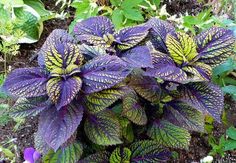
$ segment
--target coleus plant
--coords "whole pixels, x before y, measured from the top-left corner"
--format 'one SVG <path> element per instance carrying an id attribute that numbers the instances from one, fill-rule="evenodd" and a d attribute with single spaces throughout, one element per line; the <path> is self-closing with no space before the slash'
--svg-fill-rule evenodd
<path id="1" fill-rule="evenodd" d="M 23 68 L 14 70 L 5 81 L 3 88 L 11 95 L 17 98 L 17 102 L 10 111 L 11 115 L 17 117 L 22 117 L 39 115 L 39 127 L 35 137 L 35 146 L 37 150 L 44 154 L 44 162 L 159 162 L 168 160 L 172 154 L 166 148 L 188 148 L 190 137 L 189 131 L 204 131 L 204 115 L 209 114 L 220 122 L 221 114 L 223 107 L 223 94 L 219 87 L 211 83 L 211 68 L 223 62 L 232 53 L 235 40 L 230 30 L 214 27 L 194 37 L 181 32 L 176 32 L 173 26 L 163 21 L 153 18 L 146 23 L 135 27 L 126 28 L 116 32 L 110 20 L 105 17 L 101 16 L 87 19 L 78 23 L 75 27 L 72 36 L 64 30 L 54 30 L 47 39 L 39 52 L 39 67 L 33 68 Z"/>

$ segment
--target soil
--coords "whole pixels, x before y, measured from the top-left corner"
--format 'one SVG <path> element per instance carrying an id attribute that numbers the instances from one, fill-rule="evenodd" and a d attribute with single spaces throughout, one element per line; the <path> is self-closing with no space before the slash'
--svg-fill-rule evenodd
<path id="1" fill-rule="evenodd" d="M 15 131 L 13 129 L 15 125 L 15 122 L 10 122 L 4 126 L 0 126 L 0 143 L 7 140 L 14 139 L 14 143 L 17 147 L 15 151 L 17 158 L 16 162 L 23 162 L 23 152 L 24 148 L 34 146 L 34 137 L 33 133 L 37 130 L 38 117 L 27 118 L 26 122 Z M 59 28 L 64 29 L 68 29 L 68 25 L 69 25 L 73 18 L 73 9 L 68 9 L 72 16 L 64 20 L 55 19 L 44 22 L 44 29 L 40 39 L 37 43 L 31 44 L 22 44 L 20 48 L 20 52 L 18 56 L 10 63 L 14 68 L 23 67 L 36 66 L 37 64 L 36 54 L 46 39 L 53 29 Z M 188 163 L 193 162 L 199 162 L 200 159 L 208 155 L 211 149 L 208 143 L 208 138 L 207 134 L 202 134 L 193 132 L 191 142 L 189 150 L 176 150 L 179 154 L 178 159 L 172 159 L 170 162 Z M 199 12 L 202 8 L 199 3 L 185 2 L 180 2 L 170 3 L 166 1 L 168 13 L 176 14 L 185 13 L 187 10 L 189 14 L 195 14 Z M 236 126 L 236 102 L 231 99 L 227 97 L 226 100 L 226 105 L 228 106 L 227 113 L 229 124 Z M 215 123 L 214 136 L 219 138 L 224 133 L 228 126 L 221 124 Z M 53 10 L 57 10 L 58 8 L 53 7 L 51 2 L 45 0 L 44 3 L 47 9 Z M 227 153 L 230 155 L 234 155 L 236 158 L 236 153 Z"/>

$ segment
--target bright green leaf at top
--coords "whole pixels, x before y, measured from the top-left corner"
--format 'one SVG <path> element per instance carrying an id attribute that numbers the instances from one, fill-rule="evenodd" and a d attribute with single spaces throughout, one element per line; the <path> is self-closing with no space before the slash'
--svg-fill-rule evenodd
<path id="1" fill-rule="evenodd" d="M 193 38 L 186 34 L 185 33 L 177 32 L 177 38 L 173 36 L 170 34 L 167 35 L 166 42 L 167 47 L 170 54 L 173 59 L 176 63 L 180 65 L 183 63 L 187 63 L 191 61 L 197 56 L 196 45 L 193 39 Z"/>
<path id="2" fill-rule="evenodd" d="M 119 29 L 120 28 L 122 27 L 123 19 L 123 15 L 122 10 L 118 9 L 117 9 L 113 11 L 112 16 L 112 22 L 114 23 L 115 27 Z"/>
<path id="3" fill-rule="evenodd" d="M 124 0 L 121 5 L 122 9 L 126 10 L 131 8 L 135 7 L 143 1 L 144 0 Z"/>
<path id="4" fill-rule="evenodd" d="M 112 5 L 117 7 L 121 4 L 121 0 L 110 0 L 110 1 Z"/>
<path id="5" fill-rule="evenodd" d="M 43 161 L 45 163 L 73 163 L 77 162 L 80 158 L 83 152 L 83 147 L 81 143 L 77 142 L 74 143 L 64 148 L 59 149 L 56 153 L 52 150 L 49 151 L 47 155 L 44 156 Z"/>
<path id="6" fill-rule="evenodd" d="M 119 147 L 115 149 L 112 153 L 110 157 L 110 162 L 113 163 L 129 163 L 130 161 L 131 153 L 130 149 L 126 148 L 121 149 L 121 147 L 120 149 Z"/>
<path id="7" fill-rule="evenodd" d="M 131 8 L 123 10 L 124 12 L 123 13 L 126 18 L 131 20 L 140 21 L 144 21 L 144 19 L 140 10 L 136 9 L 132 9 Z"/>
<path id="8" fill-rule="evenodd" d="M 164 146 L 168 147 L 177 148 L 188 149 L 191 137 L 189 132 L 186 130 L 171 123 L 165 120 L 162 120 L 158 122 L 154 122 L 152 126 L 148 129 L 148 136 L 150 137 Z"/>
<path id="9" fill-rule="evenodd" d="M 11 7 L 24 5 L 24 4 L 23 0 L 0 0 L 0 3 L 6 5 L 7 7 Z"/>
<path id="10" fill-rule="evenodd" d="M 227 136 L 228 136 L 232 139 L 236 140 L 236 128 L 234 127 L 230 127 L 229 130 L 228 128 L 226 132 Z"/>
<path id="11" fill-rule="evenodd" d="M 49 11 L 45 9 L 43 2 L 40 0 L 24 0 L 24 3 L 27 5 L 31 7 L 36 11 L 37 11 L 38 14 L 43 17 L 44 16 L 46 16 L 50 14 L 50 13 Z"/>

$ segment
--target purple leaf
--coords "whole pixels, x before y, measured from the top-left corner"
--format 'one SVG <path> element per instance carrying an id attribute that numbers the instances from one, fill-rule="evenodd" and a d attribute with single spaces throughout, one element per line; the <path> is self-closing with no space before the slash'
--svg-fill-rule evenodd
<path id="1" fill-rule="evenodd" d="M 178 67 L 177 67 L 171 58 L 166 54 L 162 53 L 158 51 L 153 51 L 152 54 L 152 60 L 154 68 L 146 68 L 146 71 L 144 75 L 153 77 L 157 77 L 167 81 L 171 81 L 180 83 L 184 83 L 187 79 L 187 74 L 182 70 Z"/>
<path id="2" fill-rule="evenodd" d="M 175 28 L 169 23 L 165 21 L 155 18 L 151 18 L 147 23 L 148 26 L 150 26 L 151 30 L 150 29 L 151 41 L 152 42 L 156 50 L 163 52 L 168 52 L 167 48 L 165 43 L 167 34 L 170 33 L 175 33 Z"/>
<path id="3" fill-rule="evenodd" d="M 231 30 L 229 30 L 222 28 L 217 27 L 213 27 L 201 33 L 195 37 L 195 41 L 197 44 L 197 50 L 199 54 L 198 58 L 199 58 L 198 62 L 203 62 L 213 67 L 214 67 L 225 61 L 233 52 L 234 47 L 235 39 Z"/>
<path id="4" fill-rule="evenodd" d="M 75 76 L 67 79 L 63 79 L 59 77 L 49 79 L 48 83 L 47 84 L 47 91 L 48 95 L 53 102 L 55 103 L 56 107 L 58 110 L 62 107 L 69 104 L 74 98 L 79 91 L 82 85 L 82 82 L 80 78 Z"/>
<path id="5" fill-rule="evenodd" d="M 46 95 L 46 83 L 48 79 L 46 72 L 43 69 L 39 68 L 18 68 L 20 69 L 13 70 L 8 76 L 3 86 L 3 89 L 7 91 L 10 95 L 18 97 L 36 97 Z"/>
<path id="6" fill-rule="evenodd" d="M 201 112 L 190 106 L 185 103 L 181 102 L 170 102 L 164 110 L 164 118 L 176 125 L 180 127 L 182 127 L 188 130 L 196 131 L 199 132 L 199 131 L 202 132 L 204 131 L 204 116 Z"/>
<path id="7" fill-rule="evenodd" d="M 112 35 L 114 32 L 114 27 L 111 21 L 107 17 L 103 16 L 99 16 L 97 17 L 92 17 L 82 21 L 76 24 L 74 28 L 74 33 L 77 39 L 82 42 L 86 42 L 90 44 L 97 45 L 102 44 L 106 44 L 105 36 L 110 35 Z"/>
<path id="8" fill-rule="evenodd" d="M 44 131 L 41 135 L 48 145 L 56 151 L 61 145 L 67 141 L 76 130 L 82 119 L 83 113 L 83 107 L 78 105 L 72 104 L 65 106 L 58 111 L 55 107 L 52 107 L 43 112 L 40 116 L 39 125 L 39 131 Z"/>
<path id="9" fill-rule="evenodd" d="M 47 38 L 45 42 L 38 53 L 38 63 L 40 66 L 41 67 L 45 68 L 45 63 L 44 59 L 46 52 L 47 54 L 48 48 L 49 47 L 59 43 L 76 43 L 75 39 L 70 35 L 68 34 L 66 30 L 60 29 L 56 29 L 54 30 L 53 30 Z"/>
<path id="10" fill-rule="evenodd" d="M 222 90 L 217 86 L 211 83 L 205 82 L 198 82 L 194 83 L 191 83 L 178 87 L 179 92 L 180 96 L 181 96 L 179 100 L 186 103 L 192 107 L 204 113 L 209 114 L 219 122 L 221 121 L 221 114 L 224 107 L 224 98 Z"/>
<path id="11" fill-rule="evenodd" d="M 123 53 L 122 54 L 122 59 L 130 64 L 128 65 L 135 68 L 140 68 L 153 67 L 152 62 L 152 60 L 150 52 L 147 46 L 137 46 Z"/>
<path id="12" fill-rule="evenodd" d="M 147 26 L 142 25 L 138 26 L 125 28 L 121 30 L 117 33 L 116 33 L 114 37 L 115 37 L 115 41 L 118 45 L 118 48 L 122 50 L 128 49 L 135 46 L 136 45 L 145 39 L 149 31 L 149 27 Z"/>
<path id="13" fill-rule="evenodd" d="M 110 88 L 123 80 L 130 72 L 130 71 L 127 67 L 126 63 L 116 56 L 104 55 L 105 56 L 100 56 L 95 58 L 87 63 L 81 68 L 83 84 L 83 90 L 87 93 L 91 93 L 100 91 L 106 89 Z"/>

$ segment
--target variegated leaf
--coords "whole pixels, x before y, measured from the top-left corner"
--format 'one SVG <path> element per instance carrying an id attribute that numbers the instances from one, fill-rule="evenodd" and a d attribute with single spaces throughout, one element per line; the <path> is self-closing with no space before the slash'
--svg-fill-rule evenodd
<path id="1" fill-rule="evenodd" d="M 73 163 L 77 162 L 80 158 L 83 152 L 83 147 L 81 143 L 79 142 L 75 142 L 65 147 L 63 147 L 58 150 L 55 152 L 52 150 L 51 150 L 44 156 L 43 161 L 45 163 Z"/>
<path id="2" fill-rule="evenodd" d="M 161 52 L 166 53 L 168 52 L 167 48 L 165 43 L 167 34 L 170 33 L 170 34 L 175 33 L 175 28 L 169 23 L 165 21 L 155 18 L 151 18 L 147 23 L 147 25 L 151 28 L 150 31 L 150 37 L 151 41 L 154 46 L 155 49 Z"/>
<path id="3" fill-rule="evenodd" d="M 134 68 L 140 68 L 153 67 L 152 63 L 152 59 L 151 54 L 147 46 L 137 46 L 123 53 L 122 52 L 121 58 L 129 64 L 129 66 L 133 67 Z"/>
<path id="4" fill-rule="evenodd" d="M 28 98 L 19 98 L 14 105 L 8 112 L 9 113 L 11 117 L 18 118 L 24 118 L 28 116 L 35 116 L 37 115 L 48 107 L 51 104 L 48 101 L 48 97 L 43 96 L 45 97 Z"/>
<path id="5" fill-rule="evenodd" d="M 186 130 L 171 123 L 165 120 L 159 120 L 161 121 L 157 121 L 153 122 L 152 126 L 149 128 L 147 133 L 149 137 L 150 137 L 156 141 L 157 142 L 167 147 L 178 148 L 183 148 L 188 149 L 191 137 L 189 132 Z"/>
<path id="6" fill-rule="evenodd" d="M 197 55 L 196 45 L 193 39 L 188 35 L 184 33 L 178 32 L 176 33 L 177 37 L 174 36 L 170 34 L 167 35 L 166 40 L 166 45 L 168 49 L 168 51 L 175 62 L 176 63 L 179 65 L 185 64 L 193 60 Z"/>
<path id="7" fill-rule="evenodd" d="M 120 139 L 120 135 L 121 131 L 118 119 L 117 118 L 111 111 L 107 110 L 94 114 L 96 115 L 90 115 L 86 120 L 84 125 L 84 129 L 87 136 L 90 140 L 91 141 L 96 144 L 105 146 L 110 145 L 114 145 L 123 143 L 122 142 Z"/>
<path id="8" fill-rule="evenodd" d="M 38 68 L 18 68 L 20 69 L 13 70 L 8 76 L 5 81 L 3 85 L 3 89 L 12 96 L 21 97 L 27 97 L 25 98 L 31 97 L 35 97 L 42 96 L 47 94 L 46 89 L 46 85 L 48 78 L 48 76 L 44 69 Z"/>
<path id="9" fill-rule="evenodd" d="M 144 141 L 139 141 L 132 144 L 131 144 L 130 148 L 132 153 L 131 158 L 131 163 L 135 163 L 139 162 L 146 163 L 163 162 L 165 162 L 169 160 L 171 156 L 171 153 L 162 147 L 158 142 L 150 140 L 142 140 Z"/>
<path id="10" fill-rule="evenodd" d="M 115 102 L 119 99 L 122 98 L 127 91 L 124 84 L 119 84 L 115 86 L 109 89 L 108 89 L 98 92 L 93 93 L 85 97 L 86 99 L 85 104 L 90 113 L 95 113 L 104 110 Z"/>
<path id="11" fill-rule="evenodd" d="M 194 64 L 190 66 L 186 66 L 182 68 L 187 74 L 188 72 L 188 77 L 190 82 L 203 81 L 210 81 L 212 74 L 212 70 L 211 66 L 208 65 L 204 63 L 200 62 L 195 62 Z"/>
<path id="12" fill-rule="evenodd" d="M 116 33 L 114 37 L 115 37 L 115 41 L 118 45 L 118 48 L 122 50 L 130 49 L 131 48 L 138 44 L 145 39 L 148 33 L 150 28 L 149 27 L 144 25 L 139 25 L 141 26 L 129 27 L 125 28 L 120 30 L 120 31 Z"/>
<path id="13" fill-rule="evenodd" d="M 55 107 L 52 107 L 42 112 L 40 116 L 39 123 L 39 131 L 44 131 L 39 133 L 41 137 L 45 140 L 48 145 L 56 151 L 61 145 L 67 141 L 76 130 L 82 119 L 83 115 L 83 107 L 76 104 L 71 104 L 66 106 L 65 106 L 58 111 Z"/>
<path id="14" fill-rule="evenodd" d="M 153 77 L 157 77 L 167 81 L 171 81 L 180 83 L 184 83 L 187 79 L 187 75 L 181 68 L 177 67 L 171 58 L 166 54 L 162 53 L 158 51 L 152 51 L 152 60 L 154 68 L 146 68 L 146 71 L 144 75 Z"/>
<path id="15" fill-rule="evenodd" d="M 170 122 L 180 127 L 182 127 L 188 130 L 196 131 L 199 132 L 203 132 L 204 130 L 204 115 L 199 111 L 185 103 L 181 102 L 173 102 L 169 104 L 168 104 L 164 111 L 164 118 Z"/>
<path id="16" fill-rule="evenodd" d="M 70 35 L 68 34 L 66 30 L 60 29 L 56 29 L 54 30 L 53 30 L 47 38 L 40 50 L 39 49 L 38 56 L 38 63 L 41 67 L 45 68 L 46 67 L 45 64 L 45 55 L 49 48 L 49 47 L 53 47 L 54 45 L 59 43 L 64 44 L 69 43 L 74 44 L 72 43 L 76 44 L 76 40 Z"/>
<path id="17" fill-rule="evenodd" d="M 110 153 L 106 151 L 101 151 L 103 152 L 98 152 L 94 154 L 90 155 L 83 159 L 78 162 L 79 163 L 105 163 L 109 162 L 109 159 Z"/>
<path id="18" fill-rule="evenodd" d="M 197 61 L 205 63 L 209 66 L 214 67 L 224 62 L 228 57 L 229 56 L 233 54 L 234 45 L 235 43 L 235 39 L 231 30 L 217 27 L 213 27 L 201 33 L 195 37 L 195 41 L 197 44 L 197 50 L 199 54 L 198 56 L 199 60 Z"/>
<path id="19" fill-rule="evenodd" d="M 82 82 L 80 78 L 75 76 L 73 77 L 71 77 L 65 80 L 59 77 L 55 78 L 51 78 L 47 83 L 47 91 L 48 95 L 53 102 L 55 103 L 56 107 L 58 110 L 62 107 L 69 104 L 74 98 L 79 91 L 82 85 Z"/>
<path id="20" fill-rule="evenodd" d="M 116 56 L 104 55 L 105 56 L 100 56 L 95 58 L 87 63 L 81 68 L 83 84 L 83 91 L 86 93 L 91 93 L 100 91 L 106 89 L 110 88 L 119 83 L 130 73 L 130 71 L 127 67 L 126 63 Z"/>
<path id="21" fill-rule="evenodd" d="M 121 149 L 120 147 L 117 147 L 112 153 L 109 160 L 111 163 L 126 163 L 130 162 L 131 153 L 130 149 L 125 147 L 126 148 Z"/>
<path id="22" fill-rule="evenodd" d="M 141 125 L 145 125 L 147 122 L 147 117 L 145 111 L 145 109 L 139 104 L 138 97 L 135 92 L 132 92 L 128 94 L 123 98 L 123 106 L 122 115 L 126 117 L 130 120 L 136 124 Z"/>
<path id="23" fill-rule="evenodd" d="M 45 63 L 47 70 L 51 71 L 57 68 L 61 68 L 66 69 L 68 65 L 75 64 L 77 61 L 77 66 L 82 65 L 83 60 L 83 56 L 80 54 L 79 47 L 78 45 L 69 43 L 55 43 L 57 44 L 53 44 L 45 49 L 45 55 L 44 53 L 45 59 Z"/>
<path id="24" fill-rule="evenodd" d="M 211 83 L 205 82 L 194 82 L 196 83 L 191 83 L 178 87 L 179 94 L 180 96 L 179 100 L 186 103 L 196 109 L 204 113 L 209 114 L 219 122 L 221 121 L 221 114 L 224 107 L 224 96 L 222 90 L 217 86 Z"/>
<path id="25" fill-rule="evenodd" d="M 147 76 L 142 76 L 142 74 L 132 75 L 131 78 L 129 85 L 130 86 L 141 96 L 151 102 L 156 102 L 160 100 L 160 97 L 161 89 L 157 82 L 154 78 Z"/>
<path id="26" fill-rule="evenodd" d="M 76 24 L 73 31 L 76 37 L 79 41 L 87 43 L 93 45 L 111 45 L 114 40 L 113 36 L 112 35 L 114 32 L 114 27 L 112 23 L 107 17 L 103 16 L 100 16 L 96 17 L 92 17 L 82 21 Z"/>

